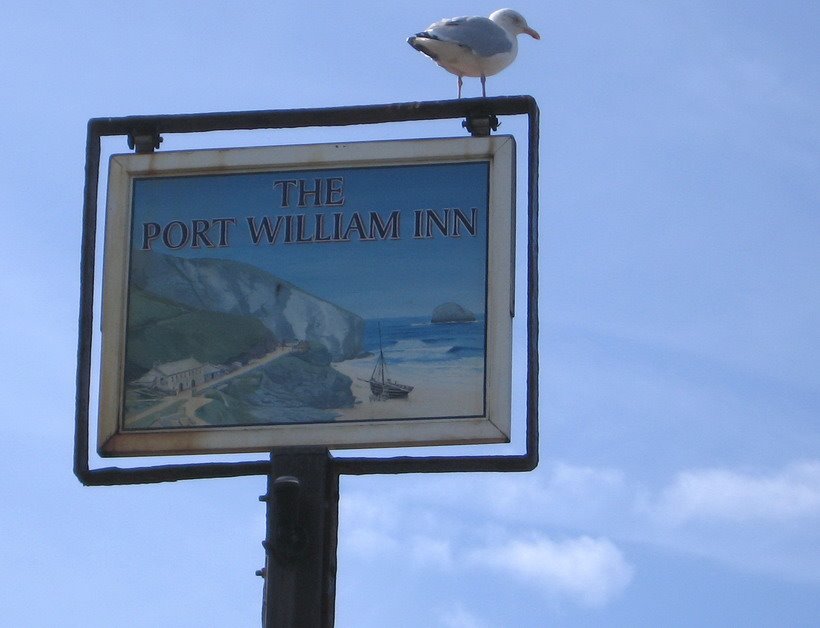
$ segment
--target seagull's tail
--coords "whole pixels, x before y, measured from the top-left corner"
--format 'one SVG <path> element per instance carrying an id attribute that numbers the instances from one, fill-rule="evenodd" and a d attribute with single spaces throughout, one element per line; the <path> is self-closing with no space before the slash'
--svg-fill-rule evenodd
<path id="1" fill-rule="evenodd" d="M 439 39 L 428 32 L 421 32 L 407 38 L 407 43 L 418 51 L 423 53 L 434 60 L 438 60 L 438 55 L 433 52 L 430 47 L 426 45 L 428 42 L 437 40 Z"/>

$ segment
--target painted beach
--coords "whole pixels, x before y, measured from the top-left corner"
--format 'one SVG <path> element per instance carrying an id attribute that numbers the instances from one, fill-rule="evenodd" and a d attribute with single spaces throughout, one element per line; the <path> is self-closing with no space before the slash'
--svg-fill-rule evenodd
<path id="1" fill-rule="evenodd" d="M 485 326 L 483 318 L 467 323 L 431 323 L 429 317 L 409 317 L 366 321 L 364 343 L 366 352 L 364 357 L 337 362 L 332 367 L 352 379 L 351 389 L 356 400 L 353 407 L 337 409 L 337 421 L 455 417 L 467 417 L 481 415 L 484 411 Z M 374 395 L 369 382 L 381 350 L 386 364 L 386 377 L 399 384 L 414 387 L 406 397 L 387 399 Z"/>

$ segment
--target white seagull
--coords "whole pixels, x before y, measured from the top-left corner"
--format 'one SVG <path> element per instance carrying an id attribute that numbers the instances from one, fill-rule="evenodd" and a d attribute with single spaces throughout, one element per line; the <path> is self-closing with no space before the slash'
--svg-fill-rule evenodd
<path id="1" fill-rule="evenodd" d="M 502 9 L 492 13 L 489 18 L 476 16 L 444 19 L 429 26 L 426 30 L 408 38 L 408 43 L 414 48 L 427 55 L 447 71 L 458 76 L 458 97 L 461 97 L 463 77 L 481 77 L 482 95 L 486 97 L 486 77 L 496 74 L 512 63 L 518 52 L 517 35 L 524 33 L 540 40 L 540 35 L 528 25 L 523 16 L 511 9 Z"/>

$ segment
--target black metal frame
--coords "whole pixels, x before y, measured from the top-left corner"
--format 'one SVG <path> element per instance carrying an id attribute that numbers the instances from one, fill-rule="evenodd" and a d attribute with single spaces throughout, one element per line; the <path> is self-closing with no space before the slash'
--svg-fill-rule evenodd
<path id="1" fill-rule="evenodd" d="M 130 146 L 140 152 L 149 152 L 160 145 L 162 134 L 311 127 L 327 127 L 460 118 L 465 118 L 464 126 L 474 134 L 486 134 L 497 125 L 497 116 L 528 115 L 528 162 L 527 185 L 528 196 L 527 291 L 527 352 L 526 449 L 523 455 L 363 457 L 331 457 L 333 473 L 352 475 L 416 473 L 530 471 L 538 464 L 538 184 L 539 109 L 531 96 L 514 96 L 329 108 L 102 118 L 91 119 L 88 124 L 81 263 L 81 282 L 75 427 L 74 473 L 84 485 L 115 485 L 153 483 L 188 479 L 269 475 L 271 460 L 160 465 L 134 468 L 109 467 L 89 469 L 89 403 L 91 376 L 94 286 L 99 172 L 102 136 L 127 136 Z"/>

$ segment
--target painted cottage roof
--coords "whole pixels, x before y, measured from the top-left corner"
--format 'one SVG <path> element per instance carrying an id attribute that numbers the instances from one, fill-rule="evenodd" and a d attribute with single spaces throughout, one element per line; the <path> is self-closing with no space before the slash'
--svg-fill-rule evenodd
<path id="1" fill-rule="evenodd" d="M 184 372 L 200 368 L 204 365 L 194 358 L 187 358 L 154 366 L 153 370 L 165 377 L 167 377 Z"/>

